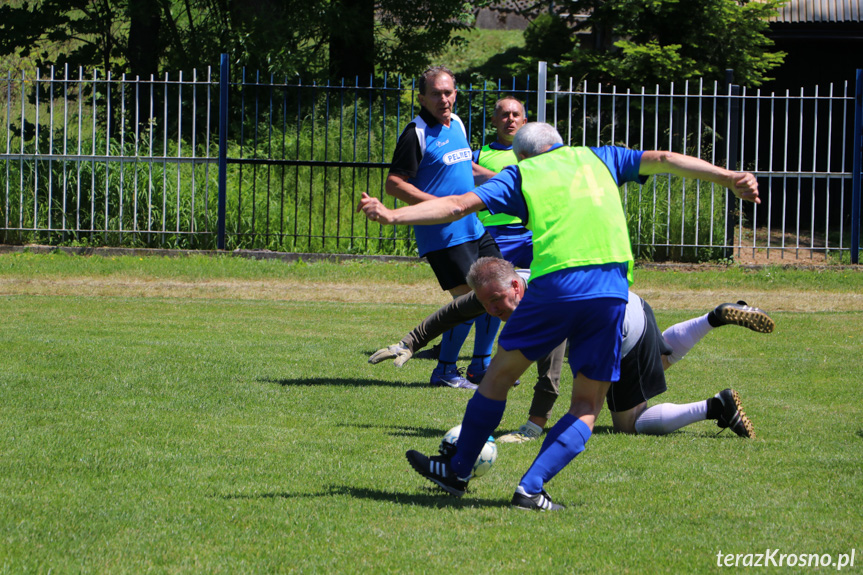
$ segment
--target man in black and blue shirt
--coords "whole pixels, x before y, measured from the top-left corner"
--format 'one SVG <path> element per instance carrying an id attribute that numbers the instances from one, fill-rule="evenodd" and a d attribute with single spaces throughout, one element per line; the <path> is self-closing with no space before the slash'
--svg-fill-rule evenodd
<path id="1" fill-rule="evenodd" d="M 454 73 L 442 66 L 427 69 L 420 78 L 418 87 L 421 110 L 400 135 L 386 182 L 386 193 L 410 205 L 441 197 L 465 193 L 495 174 L 474 164 L 464 124 L 453 111 L 456 97 Z M 444 224 L 414 227 L 419 254 L 428 260 L 442 288 L 456 298 L 470 291 L 465 279 L 470 266 L 481 256 L 501 257 L 500 250 L 474 214 L 460 220 Z M 484 315 L 471 322 L 466 322 L 443 334 L 437 366 L 431 376 L 431 384 L 475 390 L 489 363 L 494 342 L 500 323 L 499 319 Z M 456 364 L 461 347 L 469 333 L 472 324 L 476 326 L 473 360 L 468 368 L 468 378 L 463 377 Z"/>

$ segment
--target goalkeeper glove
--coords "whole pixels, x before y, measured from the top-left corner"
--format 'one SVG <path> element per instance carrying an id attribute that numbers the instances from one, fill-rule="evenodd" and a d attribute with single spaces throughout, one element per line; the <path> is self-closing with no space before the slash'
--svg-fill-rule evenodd
<path id="1" fill-rule="evenodd" d="M 380 349 L 373 354 L 369 359 L 369 363 L 374 364 L 380 363 L 382 361 L 393 358 L 395 367 L 402 367 L 412 356 L 412 351 L 405 346 L 401 341 L 399 343 L 391 345 L 385 348 Z"/>

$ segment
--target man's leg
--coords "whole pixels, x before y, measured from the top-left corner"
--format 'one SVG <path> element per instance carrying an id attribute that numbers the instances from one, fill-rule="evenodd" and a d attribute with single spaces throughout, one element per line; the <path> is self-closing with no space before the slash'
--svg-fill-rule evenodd
<path id="1" fill-rule="evenodd" d="M 749 306 L 741 301 L 736 304 L 728 303 L 721 304 L 705 315 L 676 324 L 662 332 L 665 339 L 674 352 L 667 358 L 668 364 L 673 364 L 681 359 L 708 333 L 714 328 L 726 325 L 738 325 L 760 333 L 770 333 L 774 330 L 775 324 L 768 314 L 761 309 Z"/>
<path id="2" fill-rule="evenodd" d="M 437 365 L 433 371 L 430 380 L 431 385 L 447 386 L 457 388 L 476 389 L 475 385 L 462 376 L 457 367 L 457 362 L 462 345 L 469 335 L 474 320 L 470 320 L 455 327 L 442 334 L 441 345 Z M 456 298 L 471 291 L 467 284 L 463 284 L 449 290 L 452 297 Z"/>
<path id="3" fill-rule="evenodd" d="M 667 434 L 699 421 L 715 420 L 720 428 L 730 427 L 738 436 L 754 438 L 753 426 L 743 410 L 737 391 L 727 389 L 707 400 L 683 404 L 662 403 L 648 408 L 645 401 L 662 393 L 666 390 L 664 371 L 668 369 L 714 327 L 733 324 L 740 325 L 759 332 L 768 333 L 773 330 L 773 321 L 762 310 L 739 304 L 722 304 L 707 314 L 672 326 L 659 337 L 653 312 L 645 301 L 646 325 L 645 334 L 629 355 L 640 357 L 633 363 L 628 356 L 622 363 L 621 383 L 626 382 L 634 393 L 636 382 L 639 393 L 638 399 L 624 399 L 620 410 L 610 403 L 615 430 L 620 432 L 659 435 Z M 662 360 L 661 365 L 654 359 L 658 356 Z"/>
<path id="4" fill-rule="evenodd" d="M 540 437 L 548 420 L 551 416 L 552 408 L 559 395 L 559 385 L 566 346 L 565 341 L 549 354 L 537 361 L 538 380 L 534 388 L 533 400 L 529 410 L 529 420 L 515 432 L 501 436 L 496 440 L 500 443 L 523 443 Z"/>
<path id="5" fill-rule="evenodd" d="M 474 320 L 475 334 L 473 356 L 467 370 L 467 379 L 473 383 L 478 384 L 483 378 L 489 365 L 496 337 L 501 323 L 500 319 L 486 313 Z"/>
<path id="6" fill-rule="evenodd" d="M 467 369 L 467 380 L 478 385 L 483 378 L 489 365 L 494 348 L 494 344 L 501 322 L 499 318 L 485 314 L 474 321 L 475 333 L 473 357 Z M 477 242 L 477 252 L 471 263 L 482 257 L 489 257 L 502 258 L 502 253 L 492 233 L 487 230 Z"/>
<path id="7" fill-rule="evenodd" d="M 468 403 L 465 413 L 455 455 L 428 457 L 414 450 L 407 451 L 406 457 L 416 471 L 448 492 L 457 496 L 463 495 L 472 471 L 473 466 L 488 438 L 499 424 L 505 409 L 507 394 L 518 378 L 532 363 L 519 350 L 509 351 L 499 348 L 490 365 L 488 370 L 477 391 Z"/>
<path id="8" fill-rule="evenodd" d="M 642 410 L 633 420 L 631 415 L 626 412 L 619 414 L 612 413 L 615 429 L 627 433 L 634 433 L 650 435 L 664 435 L 700 421 L 715 420 L 720 428 L 731 428 L 737 435 L 747 438 L 755 438 L 754 429 L 751 422 L 744 412 L 739 394 L 731 389 L 727 389 L 706 400 L 681 405 L 668 403 L 658 404 Z M 615 416 L 621 417 L 620 429 Z"/>
<path id="9" fill-rule="evenodd" d="M 610 383 L 590 379 L 579 372 L 573 383 L 572 400 L 570 410 L 547 433 L 539 454 L 521 480 L 512 503 L 519 507 L 535 509 L 551 509 L 556 508 L 544 490 L 544 485 L 580 453 L 585 450 L 585 445 L 591 436 L 595 421 L 603 405 Z"/>

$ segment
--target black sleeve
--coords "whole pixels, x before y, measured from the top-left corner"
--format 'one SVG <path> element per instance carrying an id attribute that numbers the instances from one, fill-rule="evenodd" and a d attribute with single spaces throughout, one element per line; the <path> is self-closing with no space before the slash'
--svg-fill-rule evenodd
<path id="1" fill-rule="evenodd" d="M 402 343 L 414 353 L 425 346 L 432 340 L 446 331 L 464 322 L 482 315 L 485 310 L 473 291 L 453 300 L 429 316 L 403 339 Z"/>
<path id="2" fill-rule="evenodd" d="M 414 122 L 411 122 L 405 129 L 400 136 L 397 142 L 389 172 L 409 179 L 416 176 L 422 156 L 421 149 Z"/>

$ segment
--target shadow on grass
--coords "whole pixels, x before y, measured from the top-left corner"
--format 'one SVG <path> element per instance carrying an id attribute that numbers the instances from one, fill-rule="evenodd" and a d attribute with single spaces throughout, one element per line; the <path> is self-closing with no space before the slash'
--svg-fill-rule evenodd
<path id="1" fill-rule="evenodd" d="M 395 492 L 390 492 L 377 489 L 350 487 L 330 487 L 330 495 L 346 495 L 354 498 L 388 502 L 405 505 L 415 505 L 432 508 L 448 508 L 463 509 L 479 507 L 509 507 L 509 501 L 497 499 L 475 498 L 468 492 L 464 498 L 460 498 L 448 495 L 434 487 L 427 487 L 428 494 L 410 494 Z"/>
<path id="2" fill-rule="evenodd" d="M 322 498 L 336 496 L 348 496 L 353 498 L 387 502 L 405 505 L 416 505 L 432 508 L 453 508 L 498 507 L 509 507 L 509 501 L 471 497 L 469 492 L 465 498 L 459 498 L 448 495 L 433 487 L 427 487 L 428 494 L 411 494 L 392 492 L 376 489 L 341 486 L 332 486 L 326 490 L 314 493 L 302 493 L 274 492 L 251 494 L 216 494 L 215 497 L 230 500 L 301 499 Z"/>
<path id="3" fill-rule="evenodd" d="M 481 65 L 471 67 L 466 70 L 464 75 L 468 77 L 479 75 L 485 78 L 491 79 L 511 77 L 516 73 L 515 65 L 519 63 L 522 55 L 526 55 L 525 47 L 513 46 L 500 53 L 493 55 Z M 515 87 L 523 89 L 527 86 L 518 85 Z"/>
<path id="4" fill-rule="evenodd" d="M 298 378 L 294 379 L 284 378 L 258 378 L 256 381 L 260 383 L 280 385 L 286 387 L 305 387 L 328 386 L 359 387 L 375 386 L 376 387 L 407 388 L 432 387 L 426 382 L 413 382 L 407 383 L 394 381 L 390 381 L 367 379 L 321 378 Z"/>
<path id="5" fill-rule="evenodd" d="M 378 430 L 391 436 L 396 437 L 436 438 L 442 438 L 448 429 L 420 427 L 407 427 L 392 425 L 353 424 L 347 423 L 345 424 L 340 424 L 339 427 L 345 427 L 363 429 Z"/>

